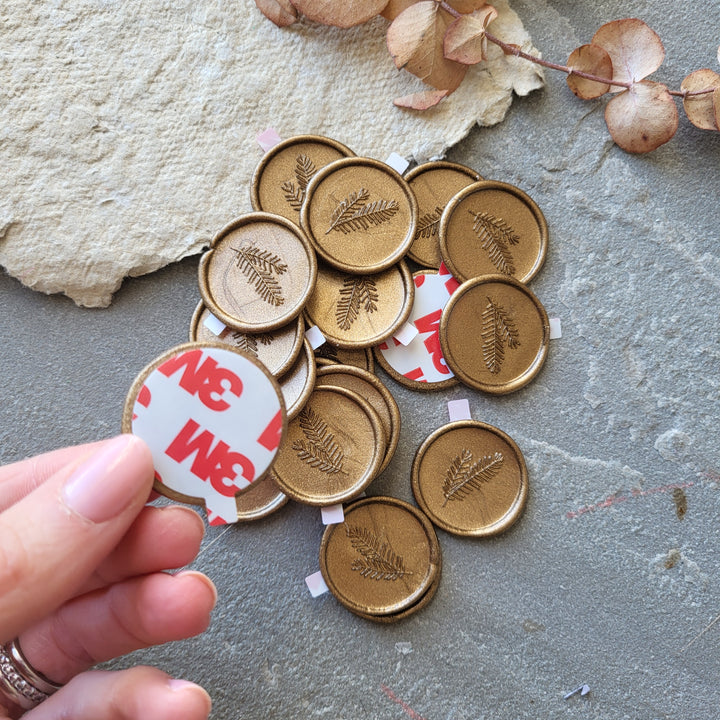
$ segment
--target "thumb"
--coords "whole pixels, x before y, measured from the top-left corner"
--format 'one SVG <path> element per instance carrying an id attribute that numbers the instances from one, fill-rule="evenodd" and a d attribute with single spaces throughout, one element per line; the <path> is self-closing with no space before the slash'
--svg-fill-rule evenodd
<path id="1" fill-rule="evenodd" d="M 153 464 L 150 451 L 141 439 L 131 435 L 122 435 L 93 447 L 89 455 L 81 450 L 77 459 L 60 469 L 42 485 L 0 515 L 0 642 L 6 642 L 31 624 L 49 613 L 75 594 L 86 579 L 118 543 L 146 502 L 153 483 Z"/>

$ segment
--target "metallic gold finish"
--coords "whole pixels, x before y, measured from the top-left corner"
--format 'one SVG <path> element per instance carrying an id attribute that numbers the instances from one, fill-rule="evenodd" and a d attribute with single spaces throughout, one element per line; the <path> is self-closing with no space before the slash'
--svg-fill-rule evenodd
<path id="1" fill-rule="evenodd" d="M 342 365 L 331 365 L 317 369 L 316 386 L 329 385 L 347 388 L 366 399 L 377 413 L 383 426 L 386 446 L 385 454 L 381 465 L 378 474 L 386 468 L 392 458 L 398 443 L 401 424 L 401 418 L 398 406 L 391 393 L 378 377 L 367 371 L 357 367 Z"/>
<path id="2" fill-rule="evenodd" d="M 547 251 L 548 231 L 546 220 L 536 203 L 520 189 L 510 184 L 491 181 L 480 181 L 461 190 L 446 206 L 440 222 L 440 252 L 447 267 L 461 283 L 473 277 L 499 273 L 526 283 L 541 269 Z"/>
<path id="3" fill-rule="evenodd" d="M 271 469 L 263 479 L 252 486 L 236 498 L 238 521 L 247 522 L 267 517 L 278 510 L 286 504 L 288 500 L 287 496 L 278 487 Z"/>
<path id="4" fill-rule="evenodd" d="M 436 430 L 422 443 L 415 457 L 411 473 L 413 493 L 418 504 L 435 525 L 455 535 L 482 537 L 496 535 L 506 530 L 519 518 L 525 506 L 528 492 L 528 474 L 523 456 L 517 445 L 506 433 L 488 424 L 470 420 L 452 422 Z"/>
<path id="5" fill-rule="evenodd" d="M 355 154 L 344 145 L 334 140 L 320 136 L 302 135 L 290 138 L 280 143 L 267 152 L 260 162 L 254 173 L 251 188 L 251 202 L 254 210 L 275 213 L 299 224 L 300 210 L 309 181 L 318 170 L 336 160 Z"/>
<path id="6" fill-rule="evenodd" d="M 300 217 L 301 224 L 318 254 L 328 264 L 347 273 L 361 275 L 376 273 L 389 268 L 404 257 L 414 238 L 417 220 L 417 202 L 407 182 L 395 170 L 381 162 L 367 158 L 352 157 L 335 161 L 318 172 L 310 181 Z"/>
<path id="7" fill-rule="evenodd" d="M 469 280 L 457 289 L 445 307 L 440 324 L 440 342 L 445 361 L 461 382 L 476 389 L 493 394 L 505 394 L 515 391 L 529 383 L 541 369 L 547 355 L 550 330 L 547 313 L 537 297 L 523 284 L 513 279 L 498 275 L 492 275 Z"/>
<path id="8" fill-rule="evenodd" d="M 315 385 L 316 375 L 316 368 L 313 351 L 306 338 L 303 342 L 303 349 L 290 370 L 279 379 L 280 386 L 285 402 L 288 420 L 294 419 L 302 409 L 310 396 Z"/>
<path id="9" fill-rule="evenodd" d="M 346 508 L 344 522 L 328 526 L 323 536 L 320 551 L 320 564 L 323 577 L 333 595 L 347 608 L 363 616 L 383 616 L 396 615 L 416 605 L 428 593 L 439 577 L 441 565 L 441 550 L 434 530 L 428 519 L 413 506 L 394 498 L 378 496 L 359 500 Z"/>
<path id="10" fill-rule="evenodd" d="M 438 269 L 442 261 L 439 243 L 439 228 L 442 212 L 452 197 L 469 185 L 483 179 L 478 173 L 463 165 L 445 161 L 432 161 L 417 166 L 406 173 L 404 177 L 410 186 L 418 202 L 418 221 L 414 240 L 408 252 L 408 257 L 422 266 Z"/>
<path id="11" fill-rule="evenodd" d="M 189 336 L 191 341 L 220 342 L 253 356 L 263 363 L 274 376 L 281 376 L 291 368 L 300 353 L 304 336 L 304 323 L 302 315 L 287 325 L 272 331 L 261 333 L 249 333 L 227 328 L 217 337 L 203 323 L 211 313 L 201 301 L 196 308 L 191 321 Z"/>
<path id="12" fill-rule="evenodd" d="M 415 287 L 414 301 L 408 320 L 415 325 L 420 333 L 405 346 L 390 338 L 374 347 L 373 351 L 378 363 L 389 376 L 401 385 L 420 392 L 430 392 L 456 386 L 459 382 L 447 365 L 443 357 L 439 339 L 439 325 L 442 311 L 452 292 L 447 290 L 445 277 L 434 270 L 422 270 L 413 274 L 413 283 Z M 453 289 L 457 288 L 457 281 L 450 277 L 450 281 Z"/>
<path id="13" fill-rule="evenodd" d="M 360 494 L 376 476 L 385 452 L 385 444 L 381 421 L 369 403 L 353 391 L 333 386 L 316 387 L 298 417 L 289 423 L 287 436 L 280 448 L 273 467 L 274 478 L 284 493 L 298 502 L 316 506 L 327 506 L 347 501 Z"/>
<path id="14" fill-rule="evenodd" d="M 358 367 L 374 374 L 375 365 L 373 354 L 370 348 L 359 349 L 345 348 L 339 348 L 327 342 L 315 350 L 316 363 L 318 367 L 338 364 Z"/>
<path id="15" fill-rule="evenodd" d="M 306 320 L 311 325 L 317 325 L 325 337 L 332 345 L 342 348 L 369 348 L 385 340 L 404 324 L 411 311 L 414 295 L 414 287 L 411 275 L 405 263 L 401 262 L 384 272 L 371 275 L 362 276 L 346 274 L 325 266 L 319 268 L 316 286 L 305 307 Z"/>
<path id="16" fill-rule="evenodd" d="M 235 220 L 220 231 L 213 241 L 211 247 L 201 258 L 199 266 L 199 286 L 204 303 L 213 314 L 229 327 L 246 332 L 257 333 L 273 330 L 288 324 L 299 315 L 314 286 L 317 272 L 317 261 L 311 246 L 299 227 L 285 218 L 267 213 L 250 213 Z"/>

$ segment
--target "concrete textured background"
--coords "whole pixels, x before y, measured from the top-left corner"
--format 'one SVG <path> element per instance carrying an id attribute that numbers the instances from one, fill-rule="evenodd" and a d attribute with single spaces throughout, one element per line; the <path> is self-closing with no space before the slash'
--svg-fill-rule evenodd
<path id="1" fill-rule="evenodd" d="M 603 120 L 604 101 L 584 103 L 572 97 L 561 74 L 547 72 L 547 89 L 515 102 L 504 123 L 475 131 L 447 156 L 475 168 L 486 177 L 514 183 L 529 193 L 544 211 L 550 228 L 549 257 L 531 286 L 551 315 L 562 318 L 563 338 L 552 341 L 546 366 L 531 385 L 509 396 L 494 399 L 460 387 L 439 394 L 416 394 L 387 380 L 401 407 L 403 425 L 399 448 L 390 466 L 369 490 L 411 500 L 409 469 L 415 451 L 427 434 L 447 420 L 446 400 L 468 397 L 473 417 L 499 426 L 517 441 L 528 463 L 531 483 L 528 509 L 513 530 L 491 541 L 473 541 L 438 532 L 444 556 L 443 578 L 435 599 L 422 613 L 394 626 L 378 626 L 351 615 L 329 595 L 312 600 L 303 579 L 317 568 L 322 527 L 317 510 L 292 503 L 264 522 L 209 530 L 195 566 L 215 579 L 221 597 L 210 630 L 200 638 L 139 653 L 111 665 L 148 662 L 205 685 L 215 701 L 215 720 L 274 718 L 451 718 L 455 720 L 555 718 L 711 719 L 717 717 L 720 626 L 718 523 L 720 452 L 718 446 L 720 261 L 717 256 L 720 136 L 694 129 L 682 115 L 677 137 L 650 156 L 628 156 L 610 142 Z M 0 397 L 0 460 L 5 460 L 117 433 L 124 395 L 139 369 L 165 349 L 184 340 L 197 299 L 196 260 L 191 258 L 154 274 L 127 282 L 107 310 L 80 310 L 65 298 L 37 295 L 6 276 L 0 277 L 3 382 Z M 667 56 L 656 77 L 675 89 L 690 70 L 716 66 L 720 10 L 717 4 L 605 0 L 597 3 L 515 1 L 513 5 L 546 58 L 561 61 L 604 22 L 631 15 L 645 20 L 664 40 Z M 563 695 L 584 682 L 591 693 L 563 700 Z M 683 517 L 676 508 L 682 492 L 688 505 Z"/>

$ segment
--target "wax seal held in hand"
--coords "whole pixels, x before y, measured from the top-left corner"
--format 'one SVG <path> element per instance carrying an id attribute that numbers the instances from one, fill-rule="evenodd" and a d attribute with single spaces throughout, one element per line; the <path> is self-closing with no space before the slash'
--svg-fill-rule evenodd
<path id="1" fill-rule="evenodd" d="M 264 366 L 251 357 L 219 343 L 185 343 L 167 351 L 143 369 L 134 382 L 126 399 L 122 422 L 122 432 L 134 433 L 146 441 L 152 452 L 156 475 L 155 490 L 177 501 L 206 506 L 210 524 L 234 523 L 238 518 L 235 496 L 265 475 L 276 455 L 285 431 L 286 417 L 284 401 L 277 383 Z"/>

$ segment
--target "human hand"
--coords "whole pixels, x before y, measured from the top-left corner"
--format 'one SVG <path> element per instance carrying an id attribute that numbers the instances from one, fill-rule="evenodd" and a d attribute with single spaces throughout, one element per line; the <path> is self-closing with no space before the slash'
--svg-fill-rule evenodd
<path id="1" fill-rule="evenodd" d="M 16 638 L 29 665 L 50 681 L 66 685 L 27 713 L 9 699 L 0 679 L 0 719 L 39 720 L 202 720 L 210 713 L 210 698 L 202 688 L 186 681 L 172 679 L 155 668 L 139 667 L 116 672 L 86 671 L 92 665 L 141 648 L 197 635 L 207 629 L 217 593 L 211 581 L 201 573 L 185 571 L 172 576 L 162 570 L 184 567 L 196 557 L 204 531 L 201 519 L 191 510 L 176 505 L 163 508 L 145 506 L 152 489 L 153 465 L 149 450 L 141 440 L 131 435 L 122 435 L 106 441 L 63 449 L 0 468 L 0 645 Z"/>

